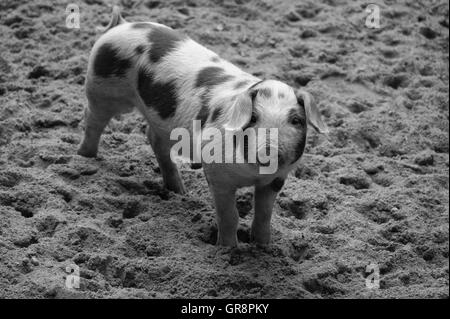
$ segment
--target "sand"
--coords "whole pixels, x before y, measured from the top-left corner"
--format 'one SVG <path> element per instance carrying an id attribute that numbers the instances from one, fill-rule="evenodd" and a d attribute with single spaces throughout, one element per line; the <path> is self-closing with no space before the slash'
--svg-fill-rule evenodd
<path id="1" fill-rule="evenodd" d="M 298 168 L 291 174 L 277 200 L 272 223 L 273 243 L 262 249 L 249 244 L 249 227 L 253 216 L 251 188 L 239 191 L 238 203 L 240 218 L 238 249 L 215 247 L 216 231 L 214 209 L 203 172 L 184 165 L 180 168 L 188 192 L 184 197 L 164 190 L 155 157 L 144 135 L 146 124 L 137 112 L 113 120 L 103 136 L 98 159 L 86 159 L 75 154 L 83 131 L 84 79 L 89 51 L 99 35 L 95 28 L 109 22 L 112 1 L 100 0 L 78 1 L 81 13 L 80 30 L 65 28 L 65 2 L 48 0 L 1 0 L 0 11 L 0 298 L 449 298 L 449 56 L 448 1 L 380 1 L 381 29 L 365 28 L 367 2 L 338 0 L 317 1 L 257 0 L 117 1 L 129 21 L 157 21 L 182 31 L 245 70 L 261 77 L 279 79 L 295 87 L 303 87 L 314 95 L 331 131 L 327 138 L 310 131 L 306 152 Z M 366 265 L 375 264 L 381 273 L 379 289 L 366 287 Z M 66 288 L 67 266 L 79 266 L 81 279 L 79 289 Z"/>

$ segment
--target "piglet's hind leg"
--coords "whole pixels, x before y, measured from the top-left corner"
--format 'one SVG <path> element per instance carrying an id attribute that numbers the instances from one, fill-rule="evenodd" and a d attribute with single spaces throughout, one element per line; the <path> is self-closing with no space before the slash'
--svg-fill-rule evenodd
<path id="1" fill-rule="evenodd" d="M 181 179 L 180 174 L 176 165 L 171 159 L 170 154 L 170 148 L 169 137 L 163 137 L 164 134 L 157 134 L 151 130 L 152 129 L 147 128 L 147 136 L 154 152 L 160 168 L 163 178 L 165 188 L 179 194 L 185 194 L 186 192 L 185 188 Z"/>
<path id="2" fill-rule="evenodd" d="M 82 143 L 81 143 L 77 153 L 82 156 L 87 157 L 94 157 L 97 155 L 100 138 L 106 126 L 114 115 L 116 115 L 115 112 L 109 111 L 105 108 L 101 109 L 101 106 L 96 105 L 90 102 L 88 106 L 85 110 L 85 128 L 84 137 Z"/>

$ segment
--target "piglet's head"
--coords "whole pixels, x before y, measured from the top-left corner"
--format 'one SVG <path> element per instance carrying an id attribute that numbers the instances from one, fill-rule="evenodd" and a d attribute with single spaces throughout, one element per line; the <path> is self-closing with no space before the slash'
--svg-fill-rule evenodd
<path id="1" fill-rule="evenodd" d="M 276 148 L 279 167 L 290 165 L 299 160 L 305 148 L 308 125 L 320 133 L 327 133 L 328 129 L 321 116 L 314 99 L 308 92 L 301 90 L 296 91 L 289 86 L 279 81 L 267 80 L 260 82 L 239 95 L 228 110 L 226 123 L 224 125 L 225 129 L 234 131 L 241 130 L 245 131 L 251 127 L 256 133 L 256 145 L 251 145 L 249 140 L 244 149 L 255 147 L 258 152 L 262 150 L 269 154 L 271 149 Z M 269 129 L 276 129 L 276 136 L 269 134 Z M 266 132 L 265 136 L 261 137 L 262 131 Z"/>

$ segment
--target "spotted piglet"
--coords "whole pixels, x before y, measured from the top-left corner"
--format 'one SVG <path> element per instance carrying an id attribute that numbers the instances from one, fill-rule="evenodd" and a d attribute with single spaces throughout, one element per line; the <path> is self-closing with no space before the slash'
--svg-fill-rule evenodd
<path id="1" fill-rule="evenodd" d="M 176 165 L 171 158 L 171 148 L 177 142 L 169 137 L 173 129 L 184 128 L 192 133 L 194 120 L 200 121 L 202 128 L 216 128 L 221 132 L 243 130 L 248 128 L 261 129 L 277 129 L 277 139 L 266 138 L 260 143 L 259 139 L 254 146 L 258 149 L 276 147 L 277 170 L 268 174 L 261 174 L 260 170 L 264 163 L 246 161 L 242 163 L 204 162 L 202 164 L 215 204 L 218 228 L 218 245 L 237 246 L 238 214 L 235 203 L 235 192 L 240 187 L 255 186 L 255 211 L 251 232 L 251 239 L 258 244 L 268 244 L 270 240 L 270 222 L 274 201 L 288 174 L 296 165 L 302 156 L 305 147 L 308 124 L 321 133 L 328 131 L 311 95 L 304 91 L 297 91 L 280 81 L 260 79 L 243 71 L 181 33 L 161 24 L 149 22 L 128 23 L 122 18 L 118 7 L 114 7 L 111 21 L 93 47 L 89 60 L 86 84 L 88 103 L 85 112 L 85 135 L 77 153 L 86 157 L 96 157 L 100 137 L 105 127 L 113 116 L 130 111 L 136 107 L 148 122 L 147 135 L 161 170 L 165 188 L 183 195 L 185 190 Z"/>

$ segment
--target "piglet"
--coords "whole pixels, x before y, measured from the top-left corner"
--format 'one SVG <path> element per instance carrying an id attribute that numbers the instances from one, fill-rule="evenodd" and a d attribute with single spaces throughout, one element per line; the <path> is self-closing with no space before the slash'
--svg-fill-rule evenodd
<path id="1" fill-rule="evenodd" d="M 276 169 L 262 174 L 260 170 L 268 165 L 260 160 L 239 162 L 201 162 L 215 205 L 218 229 L 218 245 L 237 246 L 236 234 L 239 216 L 235 205 L 235 193 L 238 188 L 251 186 L 255 188 L 254 216 L 251 232 L 251 239 L 262 246 L 270 242 L 270 223 L 273 207 L 277 194 L 281 189 L 288 174 L 298 163 L 304 151 L 309 124 L 320 133 L 326 133 L 327 129 L 313 98 L 308 92 L 296 90 L 281 81 L 261 79 L 243 71 L 185 35 L 161 24 L 150 22 L 138 22 L 130 23 L 121 18 L 119 7 L 114 7 L 111 21 L 94 45 L 89 58 L 86 85 L 88 104 L 85 110 L 85 128 L 84 137 L 77 154 L 87 157 L 96 157 L 102 132 L 112 117 L 137 108 L 148 123 L 147 135 L 160 167 L 165 187 L 173 192 L 184 194 L 185 190 L 171 150 L 177 141 L 170 137 L 172 131 L 182 128 L 193 134 L 195 123 L 199 123 L 200 129 L 212 129 L 224 133 L 254 129 L 258 138 L 260 129 L 276 129 L 277 135 L 249 141 L 244 138 L 243 149 L 246 154 L 250 148 L 275 150 Z"/>

